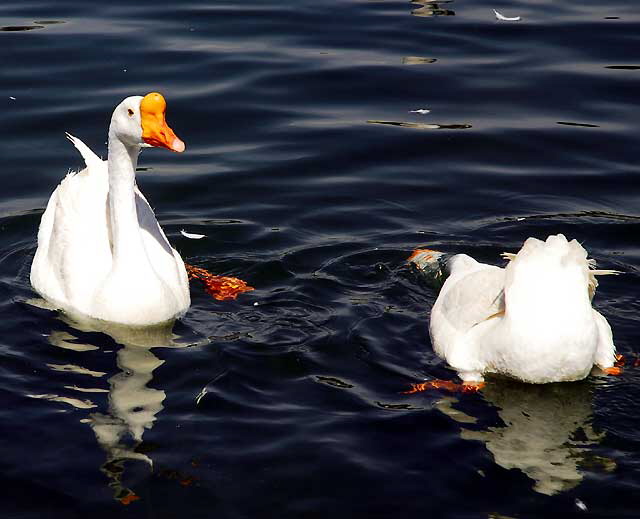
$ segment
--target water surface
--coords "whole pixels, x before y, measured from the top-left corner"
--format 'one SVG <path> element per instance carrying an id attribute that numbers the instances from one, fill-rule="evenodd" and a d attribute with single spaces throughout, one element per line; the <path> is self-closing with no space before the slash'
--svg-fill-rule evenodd
<path id="1" fill-rule="evenodd" d="M 640 13 L 632 0 L 503 1 L 318 1 L 178 2 L 174 4 L 27 0 L 5 4 L 0 11 L 0 148 L 3 188 L 0 194 L 0 355 L 2 516 L 7 518 L 140 517 L 166 518 L 343 517 L 573 517 L 613 517 L 637 517 L 640 480 L 639 371 L 628 367 L 622 377 L 540 387 L 497 383 L 478 395 L 400 394 L 414 382 L 454 376 L 430 349 L 426 317 L 438 293 L 406 269 L 405 258 L 419 245 L 468 255 L 499 265 L 501 251 L 516 251 L 525 238 L 561 232 L 582 242 L 601 267 L 622 270 L 625 275 L 603 278 L 594 304 L 611 322 L 617 347 L 633 365 L 638 347 L 640 205 L 637 176 Z M 167 97 L 169 123 L 188 146 L 184 155 L 145 149 L 137 179 L 170 239 L 189 263 L 246 280 L 257 289 L 231 302 L 215 302 L 194 284 L 192 309 L 175 327 L 141 336 L 122 330 L 88 328 L 34 303 L 28 277 L 40 215 L 52 190 L 69 169 L 82 167 L 81 158 L 63 136 L 69 130 L 104 157 L 107 126 L 113 107 L 124 97 L 159 90 Z M 507 16 L 522 16 L 521 22 L 497 22 L 493 8 Z M 179 230 L 207 235 L 205 240 L 188 240 Z"/>

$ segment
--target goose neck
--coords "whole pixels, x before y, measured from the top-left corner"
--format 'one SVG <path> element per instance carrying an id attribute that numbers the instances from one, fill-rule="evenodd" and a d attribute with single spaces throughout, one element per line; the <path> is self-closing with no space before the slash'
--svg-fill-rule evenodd
<path id="1" fill-rule="evenodd" d="M 112 236 L 114 264 L 126 257 L 136 257 L 142 246 L 137 215 L 135 197 L 135 171 L 140 148 L 136 146 L 127 146 L 110 131 L 108 150 L 109 214 Z"/>

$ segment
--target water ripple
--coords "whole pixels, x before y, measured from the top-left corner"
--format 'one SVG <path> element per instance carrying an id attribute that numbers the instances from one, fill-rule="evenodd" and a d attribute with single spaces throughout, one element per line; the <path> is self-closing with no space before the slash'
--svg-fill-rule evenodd
<path id="1" fill-rule="evenodd" d="M 578 498 L 595 518 L 611 516 L 610 493 L 620 514 L 634 515 L 640 463 L 635 407 L 640 371 L 632 367 L 637 354 L 640 277 L 637 181 L 637 39 L 640 17 L 632 0 L 533 2 L 508 7 L 456 1 L 192 2 L 177 4 L 24 0 L 2 6 L 3 79 L 0 89 L 3 170 L 0 200 L 0 341 L 4 486 L 12 497 L 2 502 L 6 517 L 121 517 L 143 509 L 160 517 L 210 517 L 392 516 L 511 517 L 575 516 Z M 244 279 L 257 289 L 231 302 L 216 302 L 194 284 L 191 311 L 172 329 L 146 336 L 68 320 L 35 298 L 28 279 L 39 219 L 51 192 L 68 170 L 83 163 L 63 134 L 70 130 L 103 156 L 111 108 L 125 96 L 161 90 L 168 100 L 168 121 L 188 145 L 184 155 L 144 149 L 136 178 L 172 243 L 189 263 Z M 580 240 L 601 266 L 625 272 L 602 281 L 593 304 L 610 320 L 618 350 L 630 359 L 623 377 L 558 387 L 526 388 L 499 381 L 480 395 L 402 394 L 413 382 L 454 376 L 430 347 L 427 325 L 436 290 L 408 268 L 405 260 L 415 247 L 426 246 L 500 265 L 501 252 L 516 250 L 525 238 L 559 232 Z M 523 19 L 518 24 L 497 22 L 492 7 Z M 179 230 L 206 235 L 202 240 L 187 240 Z"/>

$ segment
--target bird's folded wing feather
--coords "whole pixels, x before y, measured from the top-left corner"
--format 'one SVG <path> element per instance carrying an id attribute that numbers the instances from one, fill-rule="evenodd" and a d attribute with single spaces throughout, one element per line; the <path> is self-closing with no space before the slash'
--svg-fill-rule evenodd
<path id="1" fill-rule="evenodd" d="M 473 272 L 461 277 L 442 295 L 443 299 L 440 306 L 440 312 L 453 328 L 461 332 L 465 332 L 479 323 L 502 314 L 505 308 L 504 299 L 504 283 L 505 275 L 504 270 L 498 267 L 488 266 L 486 268 Z"/>

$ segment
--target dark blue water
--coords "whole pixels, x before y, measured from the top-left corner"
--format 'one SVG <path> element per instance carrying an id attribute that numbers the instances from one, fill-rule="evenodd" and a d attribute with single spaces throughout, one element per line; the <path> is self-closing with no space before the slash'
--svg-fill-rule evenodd
<path id="1" fill-rule="evenodd" d="M 0 6 L 0 308 L 0 514 L 4 518 L 197 518 L 582 517 L 638 517 L 640 501 L 640 370 L 632 368 L 639 342 L 640 193 L 639 170 L 640 13 L 634 0 L 420 1 L 173 2 L 102 2 L 20 0 Z M 105 157 L 106 130 L 112 109 L 123 98 L 158 90 L 167 97 L 169 123 L 188 146 L 184 155 L 145 149 L 137 179 L 170 239 L 188 263 L 246 280 L 257 289 L 231 302 L 216 302 L 194 284 L 191 309 L 172 331 L 147 338 L 79 326 L 36 302 L 28 278 L 39 220 L 48 197 L 67 170 L 83 163 L 63 134 L 68 130 Z M 426 316 L 438 293 L 407 269 L 404 259 L 418 245 L 468 254 L 500 265 L 499 252 L 517 250 L 524 238 L 559 232 L 581 241 L 601 267 L 623 270 L 625 275 L 603 278 L 594 304 L 610 321 L 618 349 L 628 357 L 622 377 L 540 387 L 495 382 L 478 395 L 400 394 L 417 381 L 455 376 L 430 350 Z M 521 18 L 520 22 L 497 22 L 492 9 Z M 208 235 L 199 241 L 183 238 L 180 229 Z"/>

